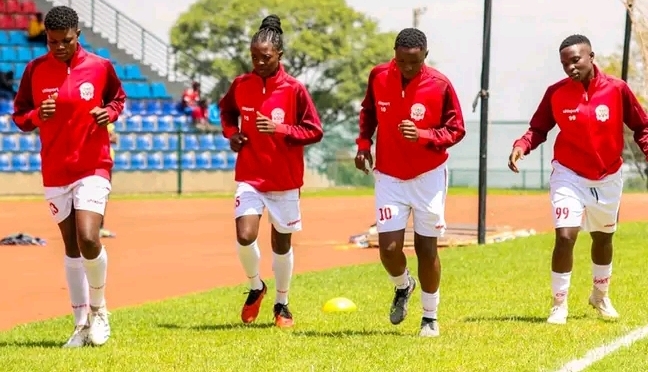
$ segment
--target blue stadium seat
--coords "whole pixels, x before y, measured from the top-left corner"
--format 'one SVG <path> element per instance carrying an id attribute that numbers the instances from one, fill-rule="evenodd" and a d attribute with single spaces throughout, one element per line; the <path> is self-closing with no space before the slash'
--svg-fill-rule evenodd
<path id="1" fill-rule="evenodd" d="M 11 120 L 6 116 L 0 116 L 0 133 L 7 133 L 12 132 L 12 127 Z M 1 107 L 0 110 L 1 112 Z"/>
<path id="2" fill-rule="evenodd" d="M 20 62 L 28 62 L 32 60 L 33 59 L 32 50 L 30 47 L 25 46 L 16 48 L 17 57 L 17 61 Z"/>
<path id="3" fill-rule="evenodd" d="M 152 141 L 152 149 L 158 151 L 166 151 L 169 149 L 169 145 L 165 134 L 157 134 L 153 136 Z"/>
<path id="4" fill-rule="evenodd" d="M 13 152 L 14 151 L 18 151 L 19 147 L 18 135 L 4 135 L 2 138 L 2 147 L 1 147 L 3 151 Z"/>
<path id="5" fill-rule="evenodd" d="M 27 154 L 25 153 L 14 153 L 11 158 L 11 165 L 14 171 L 20 171 L 24 172 L 29 170 L 29 159 Z"/>
<path id="6" fill-rule="evenodd" d="M 139 151 L 149 151 L 153 149 L 153 143 L 152 136 L 148 134 L 143 134 L 145 135 L 138 135 L 136 141 L 136 150 Z"/>
<path id="7" fill-rule="evenodd" d="M 237 157 L 236 153 L 230 152 L 228 152 L 227 155 L 227 169 L 234 169 L 236 163 L 236 159 Z"/>
<path id="8" fill-rule="evenodd" d="M 126 80 L 126 76 L 125 71 L 123 66 L 119 64 L 115 64 L 114 67 L 116 74 L 120 80 Z"/>
<path id="9" fill-rule="evenodd" d="M 182 161 L 181 159 L 183 169 L 191 170 L 196 169 L 196 157 L 194 152 L 186 152 L 182 154 Z"/>
<path id="10" fill-rule="evenodd" d="M 138 92 L 137 88 L 135 84 L 131 82 L 123 82 L 122 86 L 128 98 L 133 99 L 138 99 L 143 98 L 138 96 Z"/>
<path id="11" fill-rule="evenodd" d="M 176 108 L 176 104 L 174 101 L 170 100 L 166 100 L 162 102 L 162 114 L 165 115 L 178 115 L 178 112 Z"/>
<path id="12" fill-rule="evenodd" d="M 41 170 L 41 157 L 39 153 L 33 153 L 29 155 L 29 170 L 32 172 L 37 172 Z"/>
<path id="13" fill-rule="evenodd" d="M 215 125 L 219 125 L 221 124 L 220 115 L 220 110 L 217 104 L 213 103 L 208 106 L 208 122 L 211 124 Z"/>
<path id="14" fill-rule="evenodd" d="M 199 143 L 199 149 L 202 151 L 211 151 L 216 149 L 214 142 L 214 136 L 211 134 L 201 134 L 203 135 L 199 135 L 198 139 Z"/>
<path id="15" fill-rule="evenodd" d="M 37 143 L 35 136 L 30 134 L 24 134 L 19 136 L 19 151 L 31 152 L 36 151 L 36 141 Z"/>
<path id="16" fill-rule="evenodd" d="M 9 154 L 4 154 L 0 153 L 0 172 L 7 172 L 12 170 L 11 163 L 11 158 Z"/>
<path id="17" fill-rule="evenodd" d="M 154 153 L 149 153 L 147 157 L 148 169 L 151 170 L 160 170 L 164 168 L 164 159 L 162 153 L 158 152 Z"/>
<path id="18" fill-rule="evenodd" d="M 120 137 L 119 135 L 118 143 L 116 147 L 119 151 L 130 151 L 135 150 L 136 145 L 134 135 L 121 135 Z"/>
<path id="19" fill-rule="evenodd" d="M 121 171 L 130 170 L 130 161 L 129 154 L 127 153 L 117 153 L 115 157 L 114 167 L 116 171 Z"/>
<path id="20" fill-rule="evenodd" d="M 0 60 L 8 62 L 14 62 L 18 60 L 18 58 L 17 53 L 15 48 L 11 46 L 2 46 L 4 47 L 0 47 Z"/>
<path id="21" fill-rule="evenodd" d="M 174 123 L 173 121 L 173 117 L 169 116 L 158 117 L 158 131 L 161 132 L 171 132 L 175 131 Z"/>
<path id="22" fill-rule="evenodd" d="M 173 170 L 177 169 L 178 165 L 178 161 L 177 154 L 174 152 L 168 152 L 164 154 L 163 161 L 163 168 L 166 170 Z"/>
<path id="23" fill-rule="evenodd" d="M 222 134 L 216 134 L 218 135 L 214 135 L 214 140 L 215 150 L 218 151 L 224 151 L 229 150 L 230 146 L 229 145 L 229 140 L 225 138 Z"/>
<path id="24" fill-rule="evenodd" d="M 200 152 L 200 153 L 196 155 L 196 169 L 203 170 L 205 170 L 210 169 L 211 165 L 211 157 L 209 153 L 210 152 Z"/>
<path id="25" fill-rule="evenodd" d="M 134 170 L 147 170 L 146 153 L 142 152 L 139 152 L 131 155 L 131 169 Z"/>
<path id="26" fill-rule="evenodd" d="M 114 123 L 115 125 L 115 131 L 119 133 L 120 132 L 124 132 L 126 129 L 126 119 L 124 116 L 120 116 L 118 120 Z"/>
<path id="27" fill-rule="evenodd" d="M 136 100 L 134 101 L 129 100 L 129 110 L 132 114 L 137 115 L 145 115 L 146 113 L 144 103 L 145 102 Z"/>
<path id="28" fill-rule="evenodd" d="M 174 125 L 177 131 L 178 128 L 179 129 L 184 128 L 187 124 L 188 121 L 186 116 L 175 116 L 173 120 L 174 120 Z"/>
<path id="29" fill-rule="evenodd" d="M 145 109 L 148 115 L 162 115 L 162 105 L 160 101 L 156 100 L 150 100 L 145 102 Z"/>
<path id="30" fill-rule="evenodd" d="M 26 63 L 15 63 L 14 68 L 14 78 L 18 80 L 19 80 L 22 78 L 26 65 Z"/>
<path id="31" fill-rule="evenodd" d="M 94 50 L 94 54 L 95 54 L 101 57 L 109 60 L 111 59 L 110 52 L 107 48 L 98 48 Z"/>
<path id="32" fill-rule="evenodd" d="M 146 116 L 142 118 L 142 131 L 147 132 L 152 132 L 157 130 L 157 116 L 152 115 L 150 116 Z"/>
<path id="33" fill-rule="evenodd" d="M 0 30 L 0 45 L 9 45 L 9 37 L 7 32 L 3 30 Z"/>
<path id="34" fill-rule="evenodd" d="M 185 151 L 196 151 L 200 149 L 198 140 L 196 136 L 192 134 L 188 134 L 184 136 L 184 140 L 182 149 Z"/>
<path id="35" fill-rule="evenodd" d="M 0 99 L 0 115 L 7 115 L 12 113 L 13 111 L 12 102 L 9 100 Z M 1 127 L 2 123 L 0 123 Z"/>
<path id="36" fill-rule="evenodd" d="M 14 71 L 14 68 L 13 63 L 4 62 L 0 62 L 0 72 L 3 72 Z"/>
<path id="37" fill-rule="evenodd" d="M 226 167 L 226 158 L 222 152 L 215 152 L 211 154 L 211 168 L 214 169 L 225 169 Z"/>
<path id="38" fill-rule="evenodd" d="M 141 132 L 142 130 L 142 120 L 141 116 L 135 116 L 127 118 L 126 123 L 126 131 L 129 132 Z"/>
<path id="39" fill-rule="evenodd" d="M 144 80 L 147 78 L 141 73 L 140 66 L 136 64 L 130 64 L 124 66 L 125 68 L 125 72 L 128 80 Z"/>
<path id="40" fill-rule="evenodd" d="M 22 30 L 10 30 L 9 32 L 8 30 L 9 43 L 10 45 L 19 46 L 28 45 L 28 42 L 26 32 Z"/>
<path id="41" fill-rule="evenodd" d="M 146 99 L 150 99 L 151 97 L 151 91 L 150 86 L 149 84 L 144 82 L 145 83 L 136 83 L 137 89 L 137 93 L 140 98 Z"/>
<path id="42" fill-rule="evenodd" d="M 179 146 L 179 140 L 177 135 L 171 134 L 168 138 L 169 148 L 170 150 L 177 151 Z"/>
<path id="43" fill-rule="evenodd" d="M 36 58 L 44 55 L 47 54 L 48 51 L 46 47 L 32 47 L 32 54 L 34 58 Z"/>
<path id="44" fill-rule="evenodd" d="M 86 49 L 91 46 L 90 45 L 87 41 L 84 34 L 81 34 L 78 39 L 79 39 L 79 43 Z"/>
<path id="45" fill-rule="evenodd" d="M 171 96 L 168 92 L 164 83 L 160 82 L 152 82 L 151 85 L 151 93 L 154 98 L 163 99 L 167 99 L 171 98 Z"/>

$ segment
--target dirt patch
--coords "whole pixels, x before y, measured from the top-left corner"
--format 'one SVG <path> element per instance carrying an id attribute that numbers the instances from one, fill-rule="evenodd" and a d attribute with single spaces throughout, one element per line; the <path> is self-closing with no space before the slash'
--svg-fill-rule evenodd
<path id="1" fill-rule="evenodd" d="M 229 200 L 153 200 L 149 201 L 111 201 L 107 216 L 107 226 L 119 234 L 116 239 L 105 240 L 109 254 L 109 278 L 107 290 L 108 306 L 112 308 L 135 305 L 221 286 L 243 283 L 245 279 L 236 256 L 234 229 L 232 214 L 233 202 Z M 63 268 L 63 246 L 45 202 L 14 201 L 0 203 L 0 235 L 24 232 L 44 238 L 49 242 L 46 247 L 0 247 L 0 280 L 3 289 L 0 304 L 0 331 L 22 323 L 68 314 L 70 310 Z M 340 266 L 378 261 L 377 251 L 371 249 L 337 250 L 336 244 L 345 243 L 349 236 L 367 229 L 373 218 L 373 198 L 329 198 L 303 200 L 304 231 L 294 237 L 297 272 L 320 270 Z M 488 224 L 547 231 L 552 228 L 547 195 L 533 196 L 495 196 L 488 199 Z M 451 195 L 448 201 L 447 219 L 449 223 L 477 223 L 477 198 Z M 648 195 L 625 195 L 621 215 L 622 222 L 648 219 Z M 260 236 L 262 252 L 262 277 L 272 276 L 269 240 L 269 226 L 265 217 Z"/>

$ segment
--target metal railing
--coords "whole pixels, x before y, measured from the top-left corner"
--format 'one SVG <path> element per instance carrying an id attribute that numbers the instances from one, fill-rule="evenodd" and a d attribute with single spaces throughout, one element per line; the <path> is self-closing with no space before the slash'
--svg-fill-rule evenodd
<path id="1" fill-rule="evenodd" d="M 183 52 L 173 50 L 171 46 L 155 35 L 145 29 L 138 23 L 103 0 L 45 0 L 54 5 L 66 5 L 76 10 L 82 23 L 132 57 L 141 63 L 148 66 L 162 77 L 171 82 L 178 82 L 183 83 L 195 80 L 200 82 L 203 90 L 208 92 L 215 86 L 216 82 L 214 78 L 201 76 L 188 76 L 176 70 L 179 57 L 188 59 L 198 62 L 195 58 Z"/>

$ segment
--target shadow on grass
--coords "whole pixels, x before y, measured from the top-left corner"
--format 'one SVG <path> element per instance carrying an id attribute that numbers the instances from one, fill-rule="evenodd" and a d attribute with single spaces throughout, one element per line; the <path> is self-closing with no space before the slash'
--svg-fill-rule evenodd
<path id="1" fill-rule="evenodd" d="M 531 316 L 503 315 L 505 316 L 485 316 L 467 317 L 462 320 L 465 322 L 510 322 L 533 323 L 547 323 L 547 317 Z M 587 316 L 580 314 L 582 315 L 570 315 L 568 319 L 583 319 Z"/>
<path id="2" fill-rule="evenodd" d="M 210 324 L 202 325 L 186 326 L 174 324 L 157 324 L 158 327 L 167 329 L 172 330 L 182 330 L 205 331 L 227 331 L 232 330 L 255 329 L 265 329 L 275 327 L 274 323 L 266 323 L 238 324 Z"/>
<path id="3" fill-rule="evenodd" d="M 0 341 L 0 349 L 5 347 L 10 348 L 10 347 L 29 348 L 62 348 L 63 344 L 61 341 L 43 340 L 41 341 L 13 341 L 15 342 L 7 341 Z"/>
<path id="4" fill-rule="evenodd" d="M 314 331 L 297 331 L 291 333 L 295 336 L 308 337 L 322 337 L 339 338 L 359 336 L 409 336 L 396 331 L 387 331 L 365 330 L 347 330 L 343 331 L 332 331 L 328 332 Z"/>

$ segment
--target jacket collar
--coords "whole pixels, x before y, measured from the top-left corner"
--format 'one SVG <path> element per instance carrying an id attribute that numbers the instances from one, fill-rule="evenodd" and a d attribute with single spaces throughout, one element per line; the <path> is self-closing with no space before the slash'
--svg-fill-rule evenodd
<path id="1" fill-rule="evenodd" d="M 389 66 L 389 69 L 390 75 L 397 76 L 401 81 L 402 75 L 396 63 L 395 59 L 391 59 Z M 427 75 L 427 67 L 425 63 L 424 62 L 419 72 L 411 79 L 409 80 L 413 81 L 421 78 Z"/>
<path id="2" fill-rule="evenodd" d="M 48 54 L 48 58 L 57 63 L 64 64 L 62 65 L 67 65 L 71 68 L 75 67 L 76 66 L 80 63 L 87 57 L 88 53 L 84 50 L 80 44 L 77 44 L 77 49 L 69 62 L 69 65 L 56 59 L 54 55 L 51 51 Z"/>
<path id="3" fill-rule="evenodd" d="M 256 78 L 267 88 L 276 87 L 285 80 L 288 75 L 283 66 L 283 64 L 279 63 L 277 72 L 275 74 L 264 79 L 253 70 L 252 75 Z"/>

